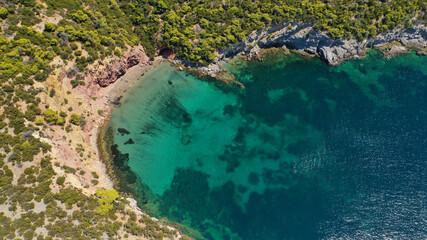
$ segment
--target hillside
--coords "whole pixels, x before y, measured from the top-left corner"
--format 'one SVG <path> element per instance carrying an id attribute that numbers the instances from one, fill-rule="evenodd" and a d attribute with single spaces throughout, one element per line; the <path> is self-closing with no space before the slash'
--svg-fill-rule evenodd
<path id="1" fill-rule="evenodd" d="M 100 88 L 97 72 L 114 70 L 112 64 L 121 62 L 126 69 L 142 63 L 148 65 L 149 60 L 163 51 L 170 51 L 179 58 L 203 65 L 213 61 L 222 50 L 231 45 L 245 40 L 255 30 L 291 21 L 311 23 L 332 38 L 355 38 L 359 40 L 392 30 L 398 25 L 409 26 L 415 23 L 424 23 L 427 3 L 422 0 L 363 1 L 319 0 L 310 1 L 266 0 L 261 1 L 237 0 L 226 1 L 130 0 L 119 2 L 112 0 L 74 0 L 56 1 L 15 0 L 0 2 L 1 33 L 0 38 L 0 190 L 0 238 L 49 239 L 55 238 L 90 239 L 103 237 L 120 238 L 180 238 L 176 230 L 169 228 L 141 213 L 123 194 L 119 196 L 115 190 L 98 190 L 113 188 L 104 168 L 92 143 L 96 130 L 108 117 L 106 92 Z M 121 69 L 115 69 L 115 79 L 126 73 Z M 106 74 L 104 80 L 113 76 Z M 135 49 L 140 50 L 136 56 Z"/>

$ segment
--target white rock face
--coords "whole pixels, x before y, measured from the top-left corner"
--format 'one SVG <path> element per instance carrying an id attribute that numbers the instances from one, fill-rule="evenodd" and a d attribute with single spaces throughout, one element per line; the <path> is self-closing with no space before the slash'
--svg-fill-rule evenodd
<path id="1" fill-rule="evenodd" d="M 228 59 L 241 55 L 251 56 L 256 55 L 263 49 L 274 47 L 280 47 L 302 51 L 318 56 L 331 65 L 336 65 L 345 60 L 350 59 L 355 57 L 359 58 L 368 48 L 376 47 L 396 41 L 407 47 L 421 49 L 427 48 L 427 28 L 423 25 L 417 25 L 406 29 L 402 28 L 397 28 L 389 33 L 380 35 L 373 39 L 368 39 L 361 42 L 354 39 L 330 39 L 325 33 L 315 29 L 314 25 L 299 23 L 288 23 L 283 25 L 271 27 L 271 28 L 253 32 L 248 38 L 247 41 L 238 43 L 229 47 L 219 54 L 216 61 L 206 67 L 198 68 L 210 74 L 220 71 L 218 67 L 219 63 Z M 407 49 L 401 46 L 397 46 L 389 50 L 403 53 Z"/>

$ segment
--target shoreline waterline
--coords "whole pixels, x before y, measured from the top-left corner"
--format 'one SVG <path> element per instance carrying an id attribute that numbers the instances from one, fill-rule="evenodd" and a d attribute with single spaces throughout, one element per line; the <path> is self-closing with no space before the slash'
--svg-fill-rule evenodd
<path id="1" fill-rule="evenodd" d="M 247 69 L 243 72 L 237 69 L 239 71 L 236 76 L 238 80 L 243 79 L 243 82 L 248 83 L 247 96 L 257 96 L 257 92 L 254 92 L 254 90 L 262 87 L 262 82 L 258 81 L 252 81 L 250 79 L 244 80 L 244 75 L 251 76 L 251 71 L 256 70 L 254 67 L 257 67 L 257 71 L 260 72 L 265 71 L 265 69 L 271 69 L 271 71 L 280 71 L 281 67 L 280 66 L 288 66 L 287 68 L 283 68 L 283 71 L 289 71 L 284 75 L 285 79 L 289 80 L 292 88 L 296 87 L 298 89 L 294 91 L 290 91 L 289 87 L 287 90 L 280 90 L 279 88 L 276 92 L 273 86 L 273 89 L 268 90 L 268 100 L 271 104 L 279 104 L 273 108 L 279 107 L 280 109 L 285 108 L 294 111 L 299 116 L 298 113 L 302 115 L 297 118 L 287 117 L 281 120 L 286 120 L 286 124 L 280 125 L 291 131 L 292 129 L 300 129 L 308 132 L 304 132 L 297 136 L 304 136 L 308 134 L 309 136 L 321 136 L 319 131 L 324 128 L 326 123 L 328 127 L 331 123 L 327 124 L 328 121 L 326 121 L 330 116 L 320 112 L 317 109 L 320 105 L 314 105 L 317 110 L 314 112 L 314 115 L 320 114 L 321 116 L 324 116 L 325 121 L 321 121 L 322 118 L 319 119 L 319 122 L 313 118 L 313 114 L 306 114 L 305 111 L 310 111 L 306 109 L 303 112 L 301 108 L 306 100 L 303 99 L 318 99 L 319 101 L 318 103 L 323 103 L 327 110 L 334 112 L 339 108 L 336 108 L 342 104 L 350 104 L 351 108 L 348 109 L 356 108 L 357 109 L 362 107 L 354 102 L 354 96 L 367 106 L 366 109 L 370 109 L 373 110 L 374 107 L 367 107 L 373 104 L 368 104 L 368 102 L 373 101 L 376 103 L 378 108 L 384 110 L 383 107 L 385 103 L 387 106 L 393 102 L 389 102 L 387 95 L 377 95 L 378 91 L 381 91 L 382 85 L 389 87 L 390 81 L 386 81 L 384 77 L 388 77 L 389 73 L 386 72 L 383 78 L 378 79 L 379 76 L 374 73 L 376 68 L 375 64 L 378 61 L 380 65 L 377 66 L 387 66 L 390 65 L 389 68 L 394 69 L 392 66 L 394 66 L 402 70 L 394 70 L 394 71 L 404 71 L 399 73 L 399 75 L 405 73 L 405 68 L 410 67 L 411 61 L 414 65 L 414 69 L 420 69 L 420 64 L 422 64 L 425 59 L 421 59 L 413 53 L 412 55 L 397 59 L 387 60 L 386 58 L 383 59 L 383 54 L 372 52 L 368 53 L 371 56 L 365 60 L 355 60 L 355 61 L 347 62 L 343 64 L 343 66 L 331 67 L 326 69 L 326 66 L 317 59 L 306 59 L 298 56 L 291 56 L 289 58 L 287 57 L 284 60 L 273 61 L 273 63 L 270 60 L 275 58 L 266 58 L 264 63 L 255 60 L 247 64 L 243 63 L 241 67 Z M 201 135 L 193 135 L 202 122 L 193 113 L 197 113 L 198 102 L 196 105 L 190 105 L 190 109 L 193 109 L 189 111 L 190 119 L 194 120 L 188 133 L 188 138 L 181 138 L 181 142 L 179 142 L 180 138 L 174 138 L 166 141 L 152 142 L 153 144 L 152 146 L 158 146 L 150 150 L 150 148 L 148 149 L 149 152 L 144 152 L 143 155 L 138 154 L 136 152 L 130 152 L 133 146 L 137 148 L 140 146 L 138 144 L 142 143 L 141 140 L 148 141 L 152 137 L 156 138 L 155 135 L 160 134 L 159 136 L 165 136 L 164 133 L 169 132 L 169 127 L 163 129 L 164 123 L 170 122 L 164 119 L 169 119 L 169 117 L 177 116 L 179 119 L 176 120 L 169 123 L 175 125 L 182 126 L 178 123 L 182 117 L 178 117 L 182 115 L 175 115 L 177 112 L 171 108 L 180 107 L 180 104 L 184 104 L 183 109 L 189 110 L 189 102 L 191 99 L 198 99 L 202 96 L 208 95 L 214 92 L 205 92 L 207 88 L 194 88 L 192 86 L 200 86 L 200 84 L 194 85 L 194 79 L 191 79 L 192 77 L 184 77 L 184 74 L 176 72 L 173 75 L 167 74 L 166 75 L 160 74 L 153 76 L 151 81 L 141 86 L 140 89 L 144 89 L 144 91 L 141 91 L 136 88 L 135 89 L 134 93 L 137 92 L 139 96 L 145 95 L 147 98 L 131 97 L 128 99 L 128 102 L 125 103 L 126 100 L 123 103 L 124 108 L 117 112 L 114 126 L 114 137 L 118 139 L 114 139 L 114 143 L 119 145 L 120 154 L 130 154 L 129 165 L 132 171 L 134 169 L 138 169 L 138 172 L 145 179 L 142 184 L 150 186 L 150 189 L 155 189 L 153 190 L 154 193 L 160 193 L 159 198 L 153 199 L 153 204 L 166 204 L 158 201 L 163 201 L 167 196 L 163 196 L 163 190 L 159 191 L 158 188 L 159 185 L 149 185 L 153 183 L 150 181 L 148 182 L 145 181 L 147 178 L 151 178 L 151 171 L 158 171 L 158 173 L 152 173 L 158 176 L 166 174 L 165 178 L 168 183 L 170 178 L 169 170 L 164 172 L 164 168 L 152 168 L 158 166 L 155 162 L 158 162 L 152 157 L 159 155 L 151 155 L 153 152 L 162 152 L 163 151 L 169 152 L 170 150 L 171 154 L 182 152 L 181 150 L 187 149 L 187 146 L 192 146 L 194 143 L 199 143 Z M 303 71 L 302 76 L 297 75 L 296 72 L 293 72 L 293 67 L 287 65 L 296 64 L 296 65 L 291 65 L 299 68 L 303 68 L 304 64 L 309 64 L 306 66 L 314 69 L 310 71 L 315 71 L 319 75 L 318 80 L 310 82 L 309 77 Z M 178 105 L 174 105 L 170 107 L 155 110 L 155 113 L 152 111 L 146 111 L 149 110 L 144 102 L 148 102 L 154 99 L 153 96 L 156 97 L 155 104 L 160 104 L 168 103 L 170 99 L 175 99 L 175 97 L 180 101 L 172 101 L 177 102 Z M 299 99 L 303 101 L 301 107 L 296 107 L 300 104 L 281 105 L 277 102 L 281 96 L 291 94 L 287 96 Z M 157 128 L 163 129 L 164 131 L 157 132 L 152 136 L 149 132 L 141 133 L 141 131 L 147 131 L 144 124 L 135 125 L 135 123 L 142 120 L 154 123 Z M 170 165 L 170 168 L 192 166 L 199 171 L 199 170 L 205 171 L 208 170 L 202 166 L 209 166 L 207 162 L 203 160 L 200 164 L 196 160 L 196 165 L 182 165 L 180 162 L 178 165 Z M 224 109 L 226 115 L 239 117 L 241 115 L 236 111 L 233 111 L 234 108 L 240 108 L 240 105 L 235 105 L 234 102 L 230 106 Z M 145 163 L 137 166 L 135 162 L 132 163 L 132 160 L 144 159 L 153 159 L 147 166 L 150 168 L 140 171 L 145 166 Z M 148 212 L 150 215 L 151 209 L 153 206 L 150 201 L 148 205 L 138 199 L 138 204 L 145 207 L 139 207 L 144 210 L 141 211 Z M 328 81 L 332 81 L 329 77 L 321 78 L 322 74 L 327 74 L 325 76 L 329 76 L 335 79 L 337 81 L 336 84 L 345 84 L 338 90 L 329 85 L 334 85 Z M 297 120 L 302 118 L 308 118 L 305 120 L 314 121 L 313 124 L 317 124 L 318 131 L 311 127 L 302 127 L 305 126 L 304 121 Z M 259 182 L 262 175 L 260 172 L 251 173 L 249 176 L 254 176 L 251 178 L 252 183 L 256 183 Z M 330 88 L 332 92 L 327 94 L 327 97 L 332 99 L 324 99 L 322 91 L 319 92 L 315 89 L 321 90 L 322 86 Z M 268 118 L 268 121 L 280 121 L 266 111 L 266 115 L 260 110 L 260 113 L 264 118 Z M 116 128 L 126 128 L 130 132 L 129 135 L 125 133 L 125 136 L 118 134 Z M 295 154 L 300 154 L 302 152 L 296 148 L 296 145 L 289 146 L 289 150 Z M 164 214 L 169 208 L 164 206 L 159 210 L 163 214 L 154 215 L 153 216 L 170 217 Z M 282 157 L 287 158 L 284 152 L 279 154 L 270 154 L 268 158 Z M 185 159 L 186 154 L 173 155 L 176 160 L 179 160 L 187 161 Z M 176 205 L 176 207 L 172 207 L 172 211 L 186 212 L 185 208 L 180 208 L 181 205 Z M 122 145 L 132 137 L 136 145 Z M 191 171 L 185 171 L 180 172 L 180 180 L 185 181 L 184 175 L 181 174 L 189 174 Z M 149 197 L 150 191 L 142 191 L 140 194 L 144 197 Z M 171 219 L 181 223 L 189 223 L 175 218 L 173 215 Z M 294 122 L 301 125 L 301 128 L 294 128 L 292 124 Z M 104 137 L 110 133 L 108 132 L 108 126 L 104 129 Z M 172 193 L 171 190 L 166 190 L 169 191 L 169 197 L 172 197 L 176 195 L 170 195 L 171 194 L 175 194 L 172 187 Z M 261 103 L 260 101 L 251 102 L 252 100 L 249 99 L 248 105 L 249 103 L 253 103 L 249 105 Z M 200 145 L 199 149 L 207 149 L 206 144 Z M 157 80 L 163 79 L 160 81 L 159 85 L 152 81 L 155 78 Z M 247 108 L 245 111 L 250 110 L 250 111 L 257 110 L 253 109 L 250 106 L 246 106 Z M 343 114 L 344 118 L 346 115 L 345 112 L 340 111 L 336 112 L 337 114 Z M 172 198 L 170 198 L 169 203 L 166 203 L 175 206 Z M 216 103 L 210 105 L 224 105 L 217 100 Z M 161 121 L 163 113 L 169 115 Z M 177 148 L 175 149 L 173 143 L 176 142 L 176 144 L 182 147 Z M 322 141 L 317 141 L 316 138 L 313 141 L 321 145 Z M 135 109 L 135 114 L 132 115 L 130 109 Z M 183 90 L 189 87 L 193 88 L 193 91 L 189 89 L 183 92 Z M 220 100 L 217 95 L 214 94 L 214 99 Z M 107 148 L 112 146 L 109 146 L 107 141 L 104 142 Z M 161 146 L 171 146 L 166 149 L 164 147 L 158 147 L 159 144 Z M 204 175 L 198 175 L 194 177 L 203 178 Z M 164 186 L 164 178 L 159 183 Z M 252 185 L 242 185 L 250 189 Z M 202 211 L 209 211 L 203 207 L 200 208 Z M 275 84 L 279 84 L 281 82 L 279 78 Z M 137 99 L 146 99 L 139 103 Z M 207 125 L 217 129 L 216 125 Z M 306 205 L 309 207 L 317 207 L 316 205 Z M 199 113 L 199 116 L 203 115 L 204 116 L 203 111 Z M 173 82 L 168 85 L 168 79 Z M 196 100 L 204 102 L 203 98 Z M 134 189 L 136 192 L 144 189 Z M 396 83 L 399 83 L 400 81 L 399 79 L 396 79 Z M 341 91 L 344 91 L 345 95 L 341 95 Z M 334 131 L 331 134 L 340 134 Z M 336 118 L 334 122 L 340 123 Z M 311 187 L 318 188 L 316 184 Z M 373 74 L 363 75 L 368 72 Z M 178 163 L 175 161 L 170 162 L 174 164 Z M 220 115 L 214 115 L 216 119 Z M 248 115 L 242 115 L 242 117 L 248 117 Z M 277 131 L 269 131 L 272 134 Z M 304 188 L 305 185 L 297 185 Z M 182 188 L 180 191 L 188 191 Z M 224 104 L 229 105 L 230 103 L 224 102 Z M 343 102 L 337 101 L 341 98 Z M 128 160 L 124 158 L 125 164 Z M 345 178 L 346 174 L 343 174 L 342 177 Z M 129 112 L 129 116 L 126 115 L 126 112 Z M 396 97 L 402 97 L 400 95 L 396 95 Z M 377 122 L 373 121 L 373 124 L 377 124 Z M 258 134 L 257 130 L 253 134 Z M 210 146 L 215 146 L 215 144 L 210 144 Z M 220 160 L 218 164 L 223 164 Z M 275 169 L 274 165 L 269 165 Z M 208 177 L 210 172 L 206 172 Z M 159 139 L 165 139 L 164 137 L 158 138 Z M 363 113 L 364 111 L 355 111 Z M 193 227 L 193 224 L 187 225 Z M 254 170 L 248 169 L 249 172 Z M 211 112 L 211 108 L 207 112 Z M 150 116 L 154 118 L 150 120 Z M 123 124 L 119 124 L 123 120 Z M 318 69 L 320 71 L 318 72 L 315 69 Z M 153 89 L 150 86 L 155 86 Z M 304 91 L 309 95 L 304 94 Z M 170 109 L 170 112 L 165 109 Z M 361 122 L 361 127 L 364 126 Z M 366 85 L 367 84 L 370 83 L 370 86 Z M 197 183 L 190 183 L 197 185 Z M 151 188 L 151 186 L 154 186 L 155 188 Z M 420 74 L 415 72 L 414 74 Z M 379 90 L 375 92 L 373 90 Z M 265 107 L 263 109 L 269 109 Z M 335 129 L 333 126 L 331 129 Z M 224 129 L 223 131 L 229 131 Z M 357 131 L 354 134 L 357 135 Z M 290 134 L 290 137 L 294 135 Z M 150 154 L 150 155 L 146 155 L 146 153 Z M 287 194 L 285 191 L 283 194 Z M 203 201 L 197 201 L 198 203 Z M 319 215 L 319 218 L 323 217 Z M 255 88 L 253 87 L 255 83 Z M 314 87 L 318 85 L 319 87 Z M 212 103 L 212 101 L 207 102 Z M 117 116 L 122 116 L 117 118 Z M 342 149 L 337 147 L 337 149 Z M 238 179 L 233 179 L 233 181 Z M 323 190 L 320 188 L 318 190 Z M 227 212 L 231 214 L 232 212 Z M 211 222 L 209 224 L 214 224 Z M 176 79 L 176 82 L 173 80 Z M 183 118 L 184 121 L 186 118 Z M 242 182 L 239 182 L 240 185 Z"/>
<path id="2" fill-rule="evenodd" d="M 111 124 L 111 115 L 106 118 L 110 120 L 104 122 L 97 130 L 96 145 L 99 159 L 106 168 L 106 172 L 113 184 L 114 189 L 127 195 L 127 197 L 135 200 L 137 209 L 151 218 L 177 230 L 182 234 L 184 231 L 187 235 L 189 233 L 193 236 L 198 236 L 201 238 L 200 234 L 194 230 L 180 223 L 171 221 L 166 218 L 159 219 L 143 210 L 141 208 L 140 204 L 143 204 L 144 199 L 131 187 L 134 185 L 139 183 L 139 181 L 131 185 L 128 184 L 126 180 L 126 176 L 122 170 L 114 163 L 114 158 L 116 157 L 112 151 L 112 147 L 114 144 L 113 127 Z M 114 99 L 120 98 L 120 102 L 110 102 L 109 106 L 112 108 L 120 107 L 122 101 L 125 101 L 128 94 L 132 94 L 132 87 L 136 86 L 144 81 L 144 78 L 155 72 L 160 65 L 167 65 L 178 69 L 180 68 L 169 61 L 163 59 L 159 59 L 153 63 L 153 65 L 144 68 L 143 74 L 135 79 L 125 88 L 119 87 L 119 91 L 112 89 L 113 94 L 109 98 Z"/>
<path id="3" fill-rule="evenodd" d="M 106 106 L 112 110 L 120 105 L 120 100 L 127 94 L 129 89 L 130 89 L 141 80 L 146 73 L 153 70 L 161 64 L 167 63 L 167 60 L 160 58 L 153 60 L 152 65 L 146 66 L 136 71 L 135 70 L 136 74 L 130 70 L 121 78 L 117 81 L 107 93 L 107 95 L 110 100 Z M 118 177 L 111 162 L 113 155 L 108 145 L 108 144 L 112 142 L 106 139 L 112 139 L 105 136 L 109 136 L 107 132 L 109 128 L 111 111 L 107 116 L 104 116 L 105 120 L 102 125 L 96 128 L 96 139 L 95 141 L 98 154 L 98 160 L 102 162 L 105 166 L 109 177 L 112 182 L 115 189 L 120 190 Z"/>
<path id="4" fill-rule="evenodd" d="M 120 107 L 121 102 L 128 94 L 132 94 L 132 91 L 128 91 L 143 78 L 148 72 L 155 71 L 158 66 L 162 64 L 167 64 L 173 67 L 178 71 L 187 71 L 202 81 L 205 81 L 204 77 L 211 77 L 207 75 L 200 75 L 197 68 L 186 68 L 182 69 L 182 65 L 177 63 L 172 60 L 158 57 L 154 60 L 152 65 L 146 66 L 140 70 L 135 74 L 131 69 L 120 79 L 115 84 L 107 93 L 110 100 L 119 99 L 119 102 L 110 101 L 107 106 L 114 111 L 114 108 Z M 121 173 L 119 169 L 115 168 L 112 162 L 114 155 L 111 150 L 113 143 L 112 128 L 111 130 L 109 115 L 102 125 L 96 129 L 96 145 L 99 160 L 105 165 L 107 174 L 112 182 L 115 189 L 123 191 L 128 193 L 133 191 L 128 189 L 128 191 L 124 190 L 128 187 L 123 178 L 119 177 Z M 307 60 L 315 58 L 322 60 L 319 56 L 305 52 L 298 51 L 293 49 L 292 50 L 280 48 L 273 47 L 269 48 L 263 49 L 258 54 L 253 56 L 243 55 L 236 56 L 230 59 L 227 59 L 227 63 L 232 63 L 237 60 L 246 62 L 251 61 L 263 61 L 264 56 L 274 54 L 282 54 L 284 55 L 295 54 Z M 232 85 L 228 84 L 220 79 L 213 77 L 214 82 L 223 85 L 223 87 L 228 88 L 232 87 Z M 390 57 L 386 55 L 386 53 L 379 49 L 369 49 L 383 54 L 384 58 L 390 59 Z M 394 55 L 391 58 L 410 54 L 414 52 L 419 55 L 414 49 L 412 52 L 402 54 Z M 340 63 L 340 65 L 352 60 L 351 58 Z M 365 54 L 362 59 L 368 56 Z M 326 64 L 328 62 L 322 61 Z"/>
<path id="5" fill-rule="evenodd" d="M 337 39 L 332 39 L 324 32 L 317 30 L 314 25 L 295 22 L 289 22 L 285 24 L 275 26 L 252 32 L 246 40 L 233 45 L 220 52 L 215 61 L 206 66 L 199 66 L 198 69 L 210 75 L 214 75 L 222 71 L 221 66 L 223 63 L 238 56 L 256 56 L 264 49 L 268 49 L 272 47 L 281 47 L 285 49 L 293 49 L 301 53 L 317 56 L 323 61 L 331 65 L 335 66 L 347 60 L 362 58 L 369 49 L 380 49 L 386 54 L 392 57 L 398 55 L 408 53 L 408 49 L 415 50 L 419 55 L 427 55 L 426 27 L 422 24 L 406 28 L 401 26 L 398 26 L 388 33 L 379 34 L 372 38 L 362 40 L 341 38 Z M 190 66 L 194 65 L 189 63 Z"/>

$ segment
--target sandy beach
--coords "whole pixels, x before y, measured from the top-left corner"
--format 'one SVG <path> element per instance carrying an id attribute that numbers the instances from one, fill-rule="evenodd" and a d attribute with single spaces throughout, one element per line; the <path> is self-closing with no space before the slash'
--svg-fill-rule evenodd
<path id="1" fill-rule="evenodd" d="M 70 83 L 70 79 L 67 75 L 70 64 L 56 69 L 46 82 L 42 83 L 38 83 L 38 87 L 46 90 L 40 94 L 43 103 L 42 112 L 49 108 L 59 112 L 63 112 L 69 115 L 72 113 L 77 113 L 85 118 L 85 123 L 83 127 L 66 123 L 65 126 L 49 126 L 46 130 L 45 136 L 41 136 L 42 140 L 49 143 L 53 146 L 52 153 L 55 171 L 61 176 L 65 176 L 66 180 L 65 184 L 73 186 L 80 189 L 87 194 L 93 194 L 96 189 L 101 188 L 110 189 L 115 187 L 111 177 L 109 176 L 105 162 L 98 150 L 98 141 L 99 131 L 109 119 L 111 112 L 114 108 L 114 103 L 124 95 L 140 78 L 147 70 L 155 66 L 159 63 L 166 60 L 161 57 L 158 57 L 151 61 L 143 62 L 127 69 L 126 73 L 114 82 L 106 87 L 101 87 L 95 80 L 93 76 L 89 75 L 84 78 L 85 84 L 73 88 Z M 102 71 L 101 64 L 95 64 L 90 67 L 93 72 Z M 55 89 L 55 95 L 50 98 L 49 93 L 50 89 Z M 64 169 L 74 169 L 72 173 Z"/>
<path id="2" fill-rule="evenodd" d="M 111 152 L 108 148 L 108 143 L 103 139 L 109 119 L 111 113 L 129 89 L 131 89 L 137 82 L 142 80 L 142 76 L 148 71 L 153 68 L 157 67 L 160 63 L 168 61 L 158 56 L 150 65 L 146 66 L 142 66 L 138 65 L 128 70 L 124 76 L 117 81 L 106 88 L 102 89 L 103 92 L 107 98 L 107 103 L 104 107 L 108 110 L 108 115 L 104 116 L 103 124 L 95 128 L 92 133 L 91 138 L 91 145 L 95 150 L 97 154 L 98 158 L 98 163 L 102 165 L 102 171 L 109 179 L 109 181 L 113 187 L 117 188 L 116 177 L 113 169 L 109 169 L 109 162 L 111 157 Z"/>

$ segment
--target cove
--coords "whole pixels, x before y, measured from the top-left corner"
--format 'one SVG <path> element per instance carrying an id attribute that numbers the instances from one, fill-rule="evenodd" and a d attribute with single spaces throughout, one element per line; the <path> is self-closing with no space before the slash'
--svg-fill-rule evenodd
<path id="1" fill-rule="evenodd" d="M 332 68 L 316 58 L 307 58 L 294 54 L 272 53 L 265 56 L 262 62 L 235 60 L 226 67 L 245 87 L 245 91 L 224 87 L 217 83 L 200 80 L 167 64 L 162 64 L 146 73 L 122 100 L 121 106 L 113 111 L 109 125 L 111 132 L 104 136 L 112 141 L 113 161 L 128 189 L 136 197 L 141 208 L 153 216 L 182 224 L 184 233 L 198 239 L 367 239 L 383 238 L 420 239 L 427 235 L 425 220 L 427 209 L 427 57 L 410 54 L 385 60 L 380 52 L 371 51 L 366 59 L 348 61 Z"/>

